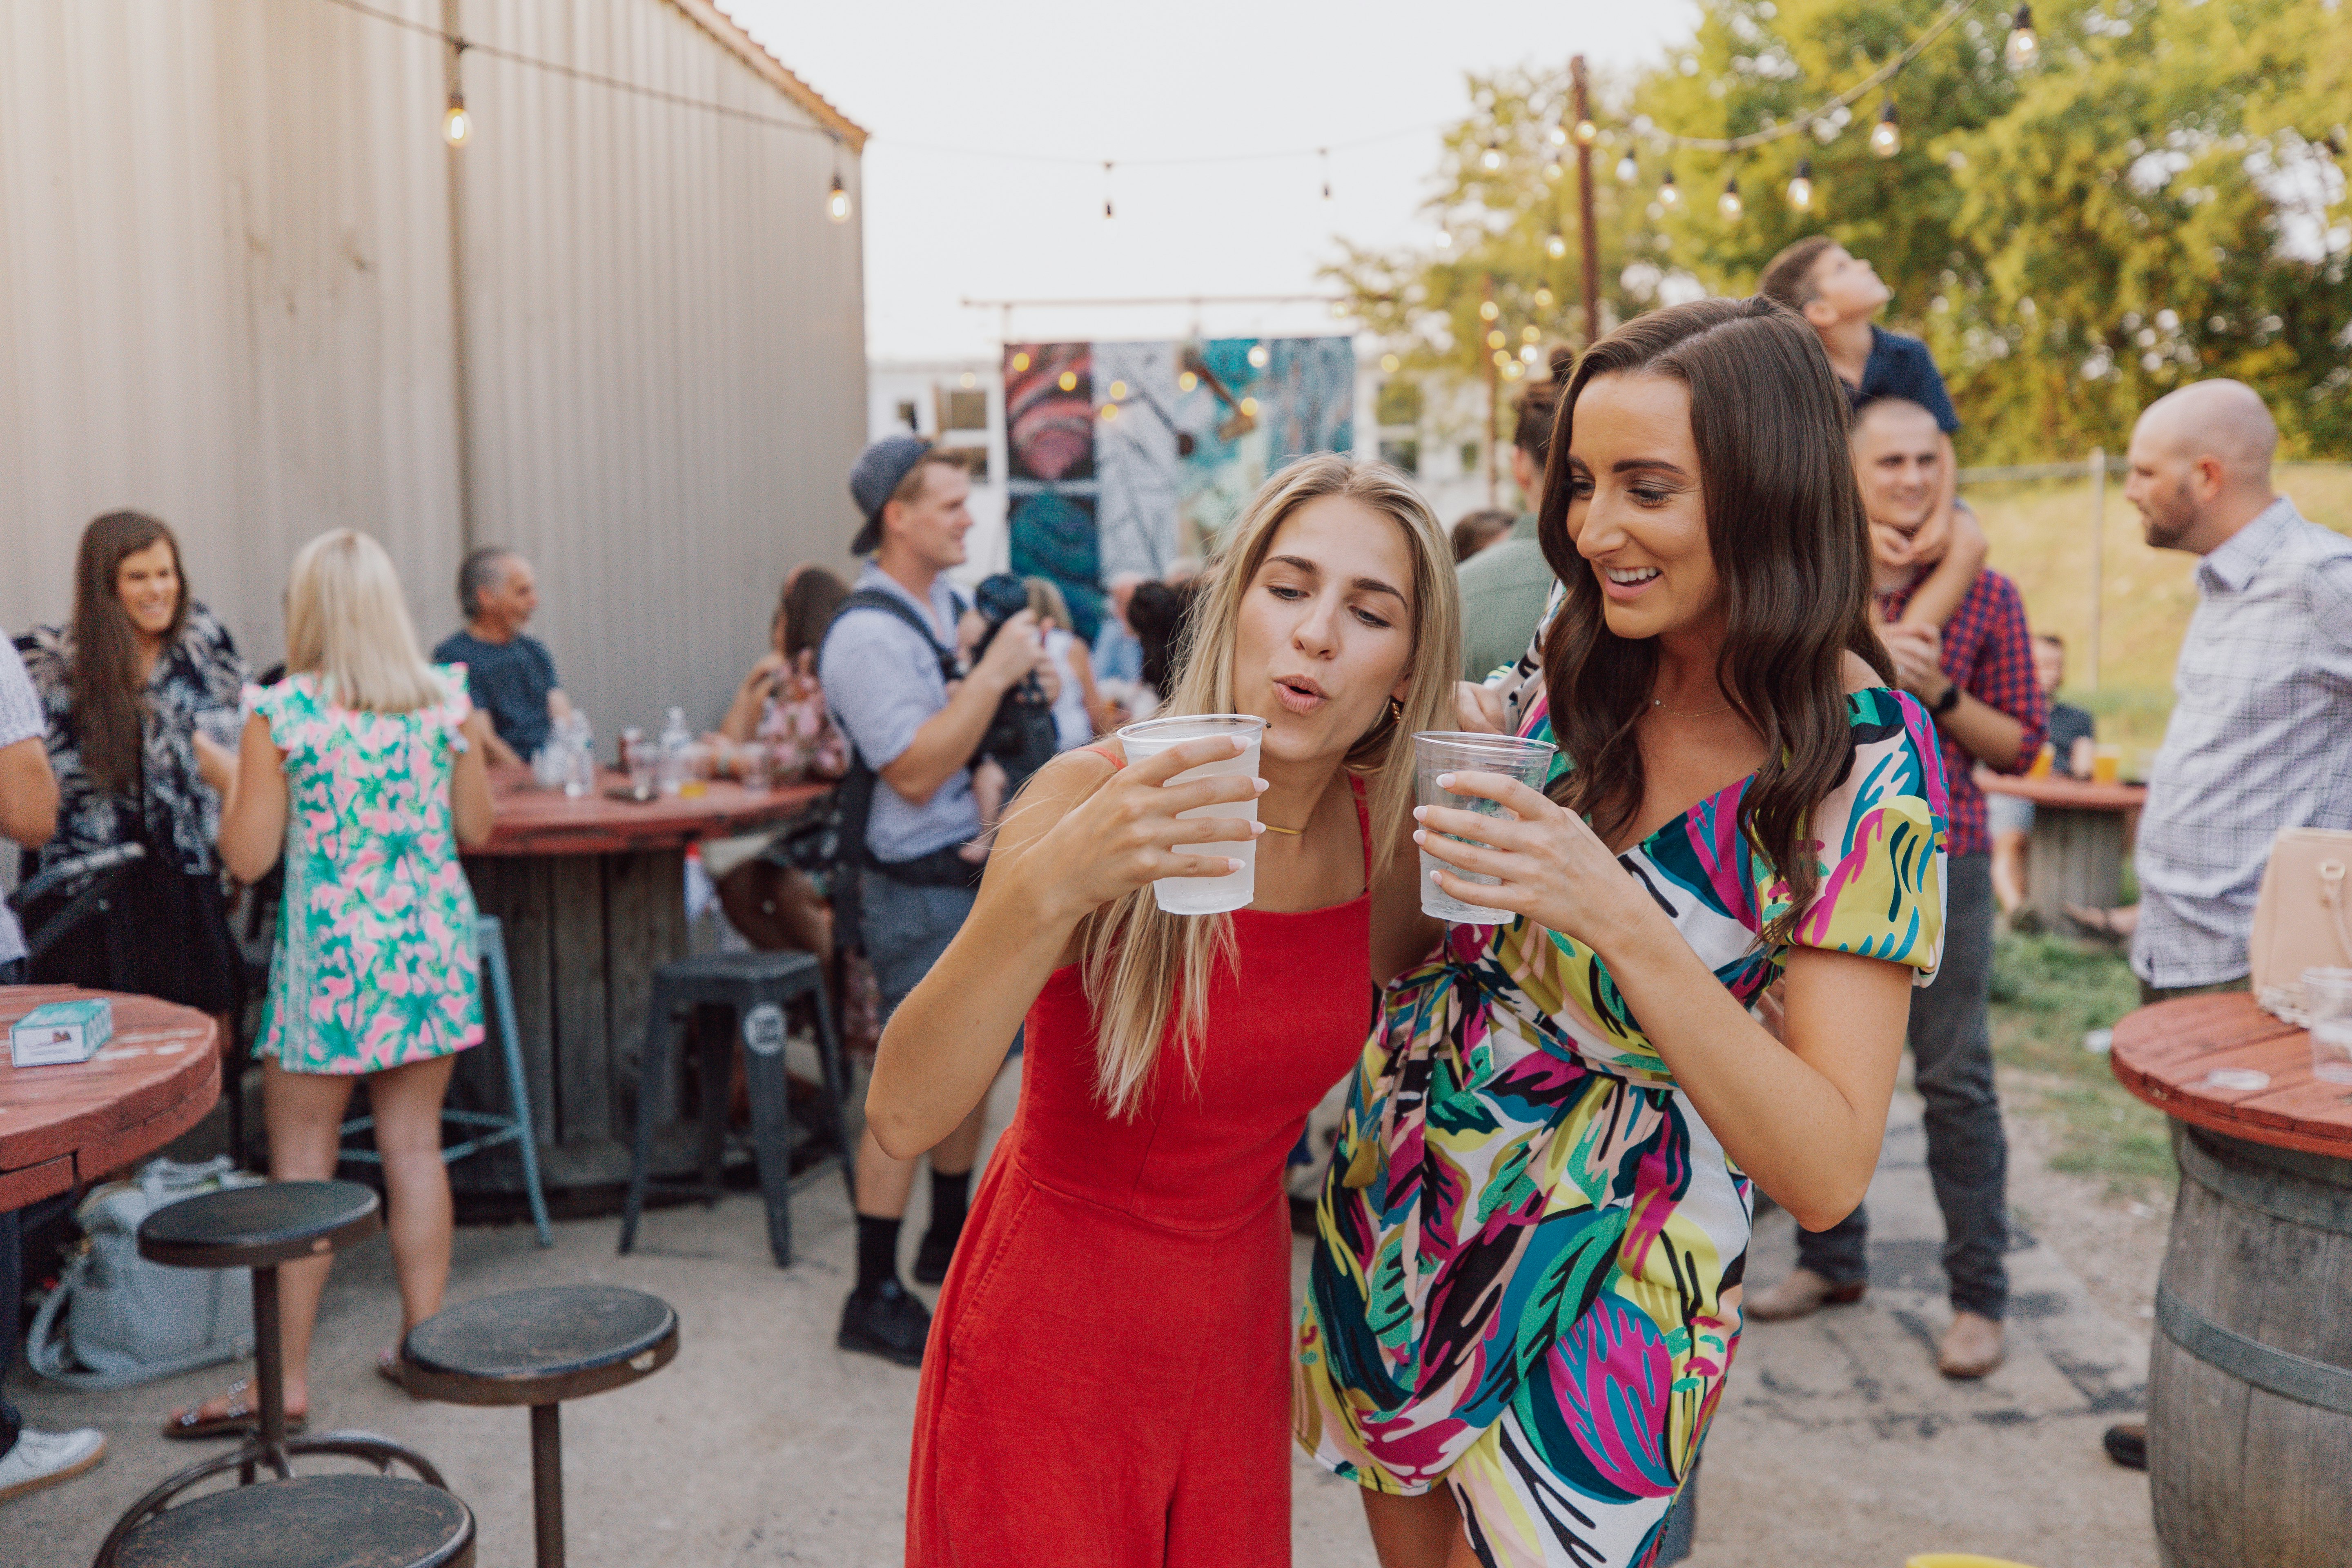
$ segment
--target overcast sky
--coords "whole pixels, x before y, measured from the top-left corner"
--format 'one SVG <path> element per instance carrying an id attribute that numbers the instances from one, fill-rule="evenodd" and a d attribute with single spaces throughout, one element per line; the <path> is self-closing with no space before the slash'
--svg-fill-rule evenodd
<path id="1" fill-rule="evenodd" d="M 1692 0 L 1494 0 L 1465 9 L 1391 0 L 1196 0 L 1190 5 L 917 0 L 853 5 L 802 0 L 719 0 L 782 61 L 871 133 L 864 159 L 867 345 L 877 360 L 992 355 L 1003 322 L 999 311 L 963 309 L 961 300 L 1282 294 L 1325 290 L 1314 274 L 1336 251 L 1335 237 L 1382 246 L 1432 233 L 1419 207 L 1433 190 L 1440 127 L 1467 109 L 1464 73 L 1587 55 L 1596 70 L 1642 65 L 1692 31 Z M 1023 310 L 1012 317 L 1016 338 L 1126 338 L 1331 331 L 1328 310 L 1315 305 L 1214 305 L 1204 308 Z M 1318 157 L 1150 167 L 1150 161 L 1328 147 L 1332 198 L 1325 202 Z M 1077 159 L 1068 165 L 1007 158 L 1007 153 Z M 1103 220 L 1107 158 L 1115 218 Z"/>

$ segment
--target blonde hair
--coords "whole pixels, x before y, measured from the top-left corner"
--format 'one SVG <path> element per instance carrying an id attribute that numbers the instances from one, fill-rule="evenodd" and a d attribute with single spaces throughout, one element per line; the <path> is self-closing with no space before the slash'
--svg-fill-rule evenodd
<path id="1" fill-rule="evenodd" d="M 1024 580 L 1028 595 L 1028 609 L 1041 621 L 1049 619 L 1065 630 L 1072 628 L 1071 613 L 1066 601 L 1057 584 L 1042 576 L 1032 575 Z"/>
<path id="2" fill-rule="evenodd" d="M 1386 465 L 1328 454 L 1306 458 L 1270 478 L 1257 491 L 1203 577 L 1179 660 L 1179 674 L 1160 716 L 1234 711 L 1234 652 L 1244 597 L 1281 525 L 1309 500 L 1343 496 L 1389 518 L 1403 534 L 1412 557 L 1412 664 L 1405 695 L 1351 746 L 1343 764 L 1349 773 L 1372 775 L 1368 802 L 1373 880 L 1386 868 L 1412 796 L 1412 737 L 1416 731 L 1451 728 L 1459 655 L 1459 595 L 1450 535 L 1402 474 Z M 1093 916 L 1084 945 L 1083 984 L 1097 1028 L 1097 1091 L 1113 1116 L 1137 1110 L 1172 1022 L 1195 1083 L 1213 964 L 1235 961 L 1230 916 L 1178 916 L 1160 911 L 1147 886 Z"/>
<path id="3" fill-rule="evenodd" d="M 390 713 L 405 712 L 439 704 L 447 695 L 420 650 L 394 563 L 380 543 L 365 533 L 342 528 L 312 539 L 299 551 L 292 564 L 287 597 L 288 672 L 318 674 L 323 694 L 346 710 Z"/>

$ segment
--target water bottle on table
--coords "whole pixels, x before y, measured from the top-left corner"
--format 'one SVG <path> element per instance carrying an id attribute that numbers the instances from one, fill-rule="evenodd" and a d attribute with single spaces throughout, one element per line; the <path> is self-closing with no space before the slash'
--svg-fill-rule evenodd
<path id="1" fill-rule="evenodd" d="M 686 774 L 686 752 L 692 738 L 681 707 L 670 707 L 658 742 L 657 781 L 659 791 L 663 795 L 677 795 L 681 793 Z"/>

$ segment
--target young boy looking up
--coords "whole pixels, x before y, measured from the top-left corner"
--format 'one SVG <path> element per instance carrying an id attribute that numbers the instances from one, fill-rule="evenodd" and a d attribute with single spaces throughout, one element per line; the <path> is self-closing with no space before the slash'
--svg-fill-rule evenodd
<path id="1" fill-rule="evenodd" d="M 1908 564 L 1942 561 L 1914 593 L 1903 615 L 1904 625 L 1941 628 L 1957 610 L 1990 554 L 1985 537 L 1967 507 L 1956 504 L 1956 459 L 1950 437 L 1960 426 L 1944 382 L 1926 344 L 1919 339 L 1883 330 L 1873 321 L 1892 296 L 1866 259 L 1854 257 L 1829 236 L 1816 234 L 1790 245 L 1769 262 L 1759 278 L 1759 292 L 1801 315 L 1815 330 L 1854 407 L 1881 397 L 1895 397 L 1921 405 L 1933 415 L 1939 431 L 1942 478 L 1934 510 L 1909 546 Z"/>

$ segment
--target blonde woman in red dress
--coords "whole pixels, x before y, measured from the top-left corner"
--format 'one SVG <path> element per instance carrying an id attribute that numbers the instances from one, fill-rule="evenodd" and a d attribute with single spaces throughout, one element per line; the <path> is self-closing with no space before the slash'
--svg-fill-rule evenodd
<path id="1" fill-rule="evenodd" d="M 1003 826 L 971 919 L 885 1031 L 866 1109 L 877 1137 L 896 1156 L 912 1156 L 947 1134 L 984 1094 L 1025 1018 L 1022 1104 L 993 1155 L 944 1289 L 926 1357 L 914 1438 L 907 1560 L 915 1568 L 1059 1562 L 1105 1568 L 1278 1568 L 1290 1561 L 1287 1326 L 1290 1243 L 1281 1170 L 1310 1110 L 1361 1050 L 1376 982 L 1409 963 L 1417 901 L 1407 846 L 1401 876 L 1385 877 L 1410 826 L 1412 733 L 1454 723 L 1459 606 L 1448 535 L 1399 474 L 1328 455 L 1298 462 L 1266 483 L 1236 527 L 1193 625 L 1190 652 L 1165 711 L 1252 713 L 1266 720 L 1259 779 L 1228 778 L 1163 788 L 1178 772 L 1235 754 L 1231 739 L 1194 741 L 1129 768 L 1116 740 L 1063 754 L 1039 773 Z M 1252 837 L 1243 817 L 1175 820 L 1181 810 L 1244 802 L 1256 794 L 1259 823 L 1253 906 L 1229 915 L 1181 917 L 1156 909 L 1154 879 L 1225 874 L 1226 858 L 1174 849 Z"/>

